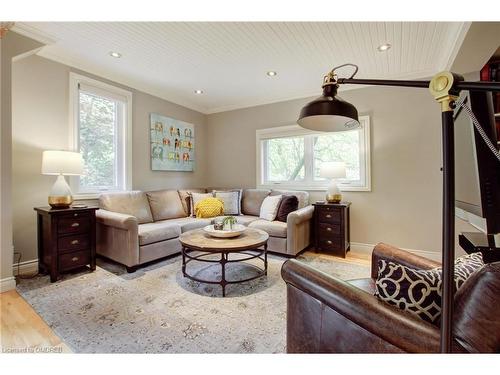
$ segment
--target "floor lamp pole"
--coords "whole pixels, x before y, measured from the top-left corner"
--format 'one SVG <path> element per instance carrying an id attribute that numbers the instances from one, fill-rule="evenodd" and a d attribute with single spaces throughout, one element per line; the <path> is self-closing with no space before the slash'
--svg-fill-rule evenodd
<path id="1" fill-rule="evenodd" d="M 443 272 L 442 283 L 442 304 L 440 345 L 441 353 L 452 353 L 452 329 L 454 297 L 454 280 L 455 234 L 455 177 L 454 154 L 454 124 L 452 111 L 444 111 L 442 115 L 443 177 L 442 227 L 442 268 Z"/>

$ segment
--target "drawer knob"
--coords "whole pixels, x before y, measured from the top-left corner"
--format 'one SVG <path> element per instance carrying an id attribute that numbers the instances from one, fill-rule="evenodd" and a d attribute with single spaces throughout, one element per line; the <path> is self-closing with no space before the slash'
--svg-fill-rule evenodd
<path id="1" fill-rule="evenodd" d="M 332 216 L 329 214 L 326 215 L 327 218 L 331 218 Z"/>
<path id="2" fill-rule="evenodd" d="M 330 245 L 333 243 L 331 242 L 333 241 L 329 240 L 325 242 L 328 242 L 326 243 Z"/>
<path id="3" fill-rule="evenodd" d="M 77 257 L 73 257 L 71 260 L 74 262 L 78 261 L 80 259 Z"/>
<path id="4" fill-rule="evenodd" d="M 78 244 L 79 242 L 79 240 L 73 240 L 72 239 L 71 244 L 75 245 L 73 244 Z"/>
<path id="5" fill-rule="evenodd" d="M 331 231 L 332 229 L 329 227 L 326 228 L 327 231 Z"/>
<path id="6" fill-rule="evenodd" d="M 76 222 L 72 224 L 71 227 L 78 227 L 79 225 L 80 224 Z"/>
<path id="7" fill-rule="evenodd" d="M 74 217 L 77 217 L 78 215 L 78 213 L 74 213 Z"/>

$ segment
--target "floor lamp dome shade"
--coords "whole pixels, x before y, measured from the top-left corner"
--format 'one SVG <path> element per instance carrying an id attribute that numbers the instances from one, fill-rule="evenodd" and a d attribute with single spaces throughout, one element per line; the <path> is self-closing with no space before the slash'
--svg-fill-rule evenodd
<path id="1" fill-rule="evenodd" d="M 323 95 L 314 100 L 303 107 L 299 115 L 298 124 L 304 128 L 317 131 L 332 132 L 345 131 L 355 129 L 360 127 L 357 109 L 351 104 L 343 100 L 337 96 L 337 84 L 327 84 L 323 85 Z"/>
<path id="2" fill-rule="evenodd" d="M 57 209 L 68 208 L 73 202 L 72 192 L 63 175 L 77 176 L 83 174 L 83 159 L 81 154 L 77 152 L 65 151 L 44 151 L 42 158 L 42 168 L 41 173 L 45 175 L 58 175 L 56 181 L 52 187 L 48 199 L 48 203 L 52 208 Z"/>

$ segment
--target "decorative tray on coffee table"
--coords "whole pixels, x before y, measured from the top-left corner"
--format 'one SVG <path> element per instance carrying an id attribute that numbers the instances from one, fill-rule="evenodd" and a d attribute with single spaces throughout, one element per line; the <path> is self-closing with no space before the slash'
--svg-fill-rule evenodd
<path id="1" fill-rule="evenodd" d="M 247 228 L 243 225 L 239 224 L 234 224 L 231 229 L 225 230 L 227 229 L 220 230 L 218 229 L 214 229 L 214 225 L 210 225 L 206 226 L 203 228 L 205 232 L 209 234 L 211 236 L 219 238 L 227 238 L 236 237 L 242 234 L 246 229 Z"/>

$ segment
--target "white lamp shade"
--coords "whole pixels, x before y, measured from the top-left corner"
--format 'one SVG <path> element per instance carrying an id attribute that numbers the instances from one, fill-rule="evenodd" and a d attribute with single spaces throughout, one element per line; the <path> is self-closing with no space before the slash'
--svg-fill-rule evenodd
<path id="1" fill-rule="evenodd" d="M 83 175 L 83 159 L 81 154 L 77 152 L 65 151 L 44 151 L 42 159 L 42 168 L 41 173 L 45 175 Z"/>
<path id="2" fill-rule="evenodd" d="M 344 162 L 323 162 L 320 167 L 320 177 L 323 178 L 335 179 L 344 178 L 346 177 L 346 167 Z"/>

